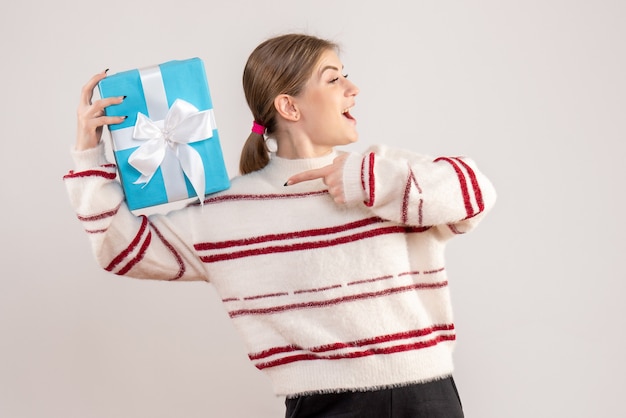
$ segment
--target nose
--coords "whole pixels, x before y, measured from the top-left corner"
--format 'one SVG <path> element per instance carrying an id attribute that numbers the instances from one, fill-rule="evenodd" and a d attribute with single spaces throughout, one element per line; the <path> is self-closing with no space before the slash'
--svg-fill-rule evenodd
<path id="1" fill-rule="evenodd" d="M 351 81 L 349 79 L 345 79 L 345 80 L 347 84 L 346 92 L 346 96 L 354 96 L 358 95 L 360 91 L 358 87 Z"/>

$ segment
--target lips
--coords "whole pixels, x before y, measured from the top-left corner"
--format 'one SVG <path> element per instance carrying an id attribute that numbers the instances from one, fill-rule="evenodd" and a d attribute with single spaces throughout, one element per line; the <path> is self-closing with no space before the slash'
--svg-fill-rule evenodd
<path id="1" fill-rule="evenodd" d="M 350 113 L 351 107 L 349 108 L 347 108 L 342 111 L 342 115 L 348 119 L 353 121 L 355 120 L 353 116 Z"/>

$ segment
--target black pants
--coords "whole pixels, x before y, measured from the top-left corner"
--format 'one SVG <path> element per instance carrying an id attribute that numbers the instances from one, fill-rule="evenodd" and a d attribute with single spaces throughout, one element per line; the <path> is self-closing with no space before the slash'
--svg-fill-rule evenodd
<path id="1" fill-rule="evenodd" d="M 374 391 L 362 392 L 352 392 L 310 395 L 293 398 L 289 398 L 285 401 L 286 407 L 286 418 L 464 418 L 462 406 L 453 378 L 446 379 L 420 384 Z"/>

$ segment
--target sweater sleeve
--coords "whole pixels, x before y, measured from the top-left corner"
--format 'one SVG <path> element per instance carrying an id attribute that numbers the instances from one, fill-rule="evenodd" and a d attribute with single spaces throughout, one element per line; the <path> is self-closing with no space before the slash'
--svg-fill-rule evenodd
<path id="1" fill-rule="evenodd" d="M 464 157 L 444 157 L 434 158 L 405 151 L 378 146 L 370 148 L 364 155 L 350 154 L 344 166 L 344 186 L 347 202 L 352 203 L 360 200 L 376 214 L 382 218 L 403 224 L 422 227 L 441 226 L 450 234 L 458 234 L 470 231 L 479 222 L 495 203 L 496 193 L 492 183 L 478 169 L 476 165 L 471 159 Z"/>
<path id="2" fill-rule="evenodd" d="M 104 269 L 115 274 L 139 278 L 166 280 L 208 280 L 202 263 L 197 256 L 191 242 L 188 213 L 184 209 L 173 211 L 166 215 L 136 216 L 126 206 L 122 189 L 116 178 L 116 166 L 107 162 L 104 147 L 101 143 L 97 148 L 84 151 L 72 151 L 76 169 L 71 171 L 63 177 L 69 196 L 71 204 L 90 241 L 94 255 L 99 265 Z"/>

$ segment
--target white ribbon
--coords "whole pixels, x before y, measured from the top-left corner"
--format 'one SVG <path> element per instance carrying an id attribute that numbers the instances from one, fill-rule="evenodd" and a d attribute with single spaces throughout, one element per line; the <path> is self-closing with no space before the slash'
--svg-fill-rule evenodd
<path id="1" fill-rule="evenodd" d="M 189 180 L 201 202 L 205 192 L 205 179 L 204 166 L 200 155 L 189 143 L 199 141 L 213 136 L 213 130 L 211 114 L 210 110 L 200 111 L 190 103 L 178 98 L 167 112 L 164 120 L 156 122 L 139 112 L 132 136 L 135 140 L 146 141 L 130 155 L 128 160 L 129 164 L 139 171 L 141 175 L 135 184 L 147 184 L 151 179 L 163 161 L 168 150 L 172 152 L 179 163 L 182 170 Z"/>

